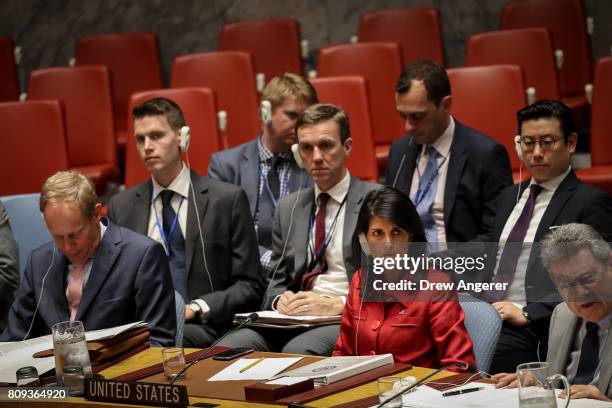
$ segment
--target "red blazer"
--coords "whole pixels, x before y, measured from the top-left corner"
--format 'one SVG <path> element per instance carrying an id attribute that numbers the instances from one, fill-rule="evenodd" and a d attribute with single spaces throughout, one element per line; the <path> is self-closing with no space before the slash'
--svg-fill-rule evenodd
<path id="1" fill-rule="evenodd" d="M 396 362 L 409 363 L 415 366 L 437 368 L 450 362 L 464 362 L 476 368 L 476 363 L 471 339 L 464 325 L 464 313 L 453 293 L 451 300 L 441 301 L 427 301 L 399 302 L 361 302 L 360 276 L 362 271 L 360 270 L 353 276 L 342 318 L 339 337 L 332 355 L 370 355 L 392 353 Z M 428 280 L 443 281 L 450 281 L 446 275 L 438 271 L 429 271 Z M 449 296 L 449 292 L 443 292 L 436 299 Z"/>

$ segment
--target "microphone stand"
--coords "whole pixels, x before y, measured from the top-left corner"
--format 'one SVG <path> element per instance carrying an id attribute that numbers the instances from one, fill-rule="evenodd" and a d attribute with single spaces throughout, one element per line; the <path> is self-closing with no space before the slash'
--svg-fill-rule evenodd
<path id="1" fill-rule="evenodd" d="M 227 332 L 207 348 L 202 351 L 195 359 L 188 364 L 170 381 L 170 385 L 173 385 L 175 381 L 193 365 L 207 357 L 207 356 L 218 343 L 230 334 L 240 329 L 246 325 L 252 323 L 260 317 L 257 313 L 251 313 L 245 320 L 245 321 L 238 325 L 238 326 Z"/>
<path id="2" fill-rule="evenodd" d="M 402 388 L 396 393 L 386 399 L 379 404 L 376 408 L 380 408 L 395 398 L 405 393 L 422 384 L 435 375 L 448 368 L 457 366 L 467 370 L 469 366 L 467 363 L 461 362 L 451 362 L 441 367 L 415 383 Z"/>

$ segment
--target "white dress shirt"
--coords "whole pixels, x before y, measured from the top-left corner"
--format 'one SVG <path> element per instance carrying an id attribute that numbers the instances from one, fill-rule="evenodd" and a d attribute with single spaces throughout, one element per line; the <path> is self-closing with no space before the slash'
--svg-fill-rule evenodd
<path id="1" fill-rule="evenodd" d="M 521 308 L 526 305 L 525 278 L 531 250 L 531 245 L 534 241 L 539 224 L 557 188 L 569 173 L 572 167 L 569 167 L 564 173 L 554 178 L 539 184 L 542 190 L 537 197 L 535 203 L 534 211 L 525 236 L 523 246 L 517 262 L 514 278 L 507 291 L 505 300 L 511 301 Z M 512 229 L 516 223 L 526 204 L 530 193 L 530 188 L 526 188 L 512 211 L 505 224 L 499 240 L 500 244 L 498 248 L 495 274 L 497 273 L 500 258 L 509 235 Z M 536 184 L 535 180 L 532 178 L 530 184 Z"/>
<path id="2" fill-rule="evenodd" d="M 450 117 L 449 125 L 439 138 L 430 145 L 438 152 L 437 165 L 439 166 L 437 180 L 437 188 L 435 197 L 430 212 L 433 218 L 436 223 L 438 240 L 438 249 L 443 249 L 446 242 L 444 215 L 444 196 L 449 163 L 450 159 L 450 150 L 453 139 L 455 127 L 454 119 Z M 418 189 L 421 176 L 425 171 L 428 162 L 429 156 L 426 146 L 424 145 L 420 153 L 412 178 L 410 190 L 410 198 L 414 197 Z"/>
<path id="3" fill-rule="evenodd" d="M 331 238 L 325 252 L 325 258 L 328 268 L 326 272 L 317 276 L 313 281 L 312 291 L 323 296 L 337 296 L 342 297 L 343 303 L 348 292 L 349 284 L 346 271 L 343 254 L 343 235 L 346 205 L 346 202 L 342 205 L 348 193 L 350 182 L 350 175 L 348 170 L 346 176 L 338 183 L 327 192 L 330 196 L 326 206 L 326 212 L 325 223 L 326 231 L 325 238 L 328 239 L 330 233 Z M 309 239 L 309 247 L 314 249 L 314 243 L 315 231 L 313 218 L 313 228 L 311 228 Z M 322 192 L 319 187 L 315 184 L 315 203 L 318 203 L 318 197 Z M 308 265 L 312 259 L 312 254 L 309 248 L 308 254 Z M 331 230 L 334 219 L 337 214 L 337 219 L 334 227 Z"/>

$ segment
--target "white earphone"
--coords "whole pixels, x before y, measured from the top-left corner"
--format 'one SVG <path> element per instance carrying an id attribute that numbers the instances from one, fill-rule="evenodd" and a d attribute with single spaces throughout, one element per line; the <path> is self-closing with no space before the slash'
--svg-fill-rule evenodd
<path id="1" fill-rule="evenodd" d="M 299 145 L 300 144 L 296 143 L 291 146 L 291 149 L 292 153 L 297 165 L 300 169 L 304 169 L 304 164 L 300 155 L 299 150 Z"/>
<path id="2" fill-rule="evenodd" d="M 522 149 L 521 142 L 521 137 L 520 135 L 516 135 L 514 139 L 515 143 L 515 149 L 518 156 L 522 161 L 526 161 L 524 153 Z"/>
<path id="3" fill-rule="evenodd" d="M 179 145 L 180 151 L 184 153 L 188 151 L 190 143 L 190 128 L 187 126 L 183 126 L 180 130 Z"/>
<path id="4" fill-rule="evenodd" d="M 272 120 L 272 106 L 270 101 L 266 100 L 262 100 L 260 104 L 260 118 L 263 124 L 267 124 L 271 122 Z"/>

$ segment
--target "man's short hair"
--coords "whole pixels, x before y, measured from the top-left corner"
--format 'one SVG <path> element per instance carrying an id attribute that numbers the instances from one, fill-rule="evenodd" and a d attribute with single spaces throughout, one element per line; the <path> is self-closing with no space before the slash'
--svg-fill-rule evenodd
<path id="1" fill-rule="evenodd" d="M 83 215 L 90 217 L 95 214 L 95 207 L 98 202 L 98 197 L 96 193 L 94 185 L 89 178 L 76 171 L 60 171 L 49 177 L 43 185 L 39 203 L 40 211 L 43 212 L 47 203 L 53 203 L 65 202 L 77 204 L 80 208 Z"/>
<path id="2" fill-rule="evenodd" d="M 159 98 L 155 98 L 148 100 L 133 108 L 132 113 L 132 119 L 135 120 L 150 116 L 164 116 L 166 119 L 170 128 L 178 132 L 182 127 L 186 125 L 185 119 L 183 113 L 178 105 L 173 100 L 161 97 Z"/>
<path id="3" fill-rule="evenodd" d="M 331 104 L 315 104 L 308 107 L 297 119 L 295 127 L 295 134 L 297 135 L 300 128 L 306 127 L 330 120 L 333 120 L 338 126 L 341 143 L 344 143 L 350 136 L 350 125 L 348 115 L 345 111 Z"/>
<path id="4" fill-rule="evenodd" d="M 443 98 L 451 94 L 451 89 L 449 80 L 445 69 L 431 60 L 422 60 L 409 65 L 402 73 L 397 81 L 395 90 L 399 95 L 409 91 L 413 81 L 423 81 L 425 87 L 427 92 L 427 96 L 428 100 L 438 106 Z"/>
<path id="5" fill-rule="evenodd" d="M 540 256 L 545 267 L 550 271 L 549 266 L 551 262 L 563 261 L 571 258 L 577 254 L 582 248 L 589 248 L 595 257 L 602 262 L 607 262 L 610 252 L 609 244 L 589 225 L 577 223 L 569 223 L 561 226 L 548 233 L 541 242 Z"/>
<path id="6" fill-rule="evenodd" d="M 262 93 L 262 100 L 269 100 L 273 109 L 280 105 L 286 98 L 293 97 L 307 106 L 318 103 L 318 99 L 316 91 L 310 82 L 303 77 L 292 73 L 283 73 L 285 74 L 272 78 L 267 84 Z"/>
<path id="7" fill-rule="evenodd" d="M 517 112 L 518 128 L 518 134 L 521 134 L 521 129 L 523 121 L 535 120 L 545 118 L 555 118 L 559 120 L 564 140 L 567 144 L 568 136 L 576 132 L 574 118 L 574 116 L 570 108 L 560 101 L 549 99 L 545 99 L 521 109 Z"/>

